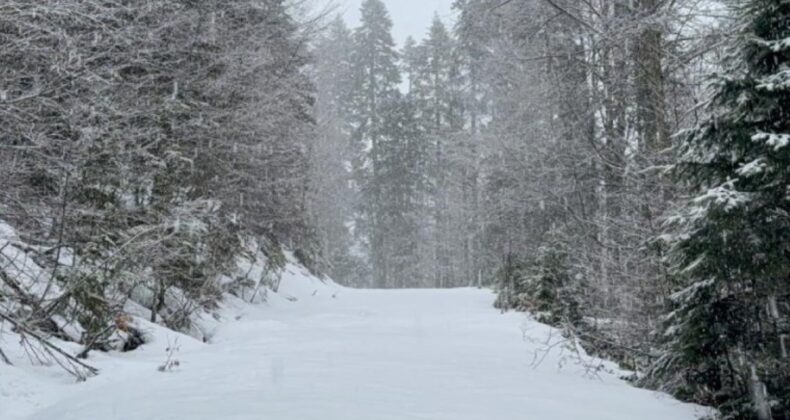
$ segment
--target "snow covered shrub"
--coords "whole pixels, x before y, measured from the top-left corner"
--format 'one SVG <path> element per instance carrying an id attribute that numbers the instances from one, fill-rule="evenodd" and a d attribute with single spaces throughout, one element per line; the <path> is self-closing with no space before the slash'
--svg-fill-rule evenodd
<path id="1" fill-rule="evenodd" d="M 555 241 L 538 249 L 537 256 L 530 260 L 509 256 L 498 272 L 500 283 L 500 294 L 496 306 L 505 309 L 513 309 L 532 312 L 537 319 L 551 325 L 558 325 L 564 323 L 575 325 L 579 323 L 582 317 L 580 311 L 579 280 L 572 275 L 568 266 L 567 251 L 561 242 Z"/>
<path id="2" fill-rule="evenodd" d="M 235 269 L 228 273 L 222 281 L 223 290 L 251 303 L 257 303 L 266 301 L 269 291 L 277 292 L 287 260 L 285 253 L 277 243 L 265 238 L 259 239 L 248 237 L 243 242 L 242 251 L 236 257 Z"/>
<path id="3" fill-rule="evenodd" d="M 525 292 L 527 288 L 525 284 L 525 276 L 524 272 L 526 264 L 517 256 L 512 253 L 508 253 L 505 257 L 503 262 L 497 270 L 495 274 L 496 282 L 498 286 L 498 296 L 494 306 L 499 309 L 506 310 L 514 309 L 517 310 L 525 310 L 529 306 L 527 302 L 528 296 Z"/>
<path id="4" fill-rule="evenodd" d="M 156 321 L 157 315 L 161 315 L 168 326 L 178 330 L 189 328 L 191 312 L 201 308 L 210 308 L 222 298 L 222 289 L 218 280 L 221 275 L 230 271 L 235 263 L 235 257 L 241 250 L 241 243 L 233 224 L 225 221 L 217 203 L 205 201 L 196 201 L 185 204 L 177 209 L 164 224 L 164 237 L 156 241 L 154 251 L 150 255 L 153 272 L 151 289 L 154 293 L 151 318 L 152 322 Z"/>

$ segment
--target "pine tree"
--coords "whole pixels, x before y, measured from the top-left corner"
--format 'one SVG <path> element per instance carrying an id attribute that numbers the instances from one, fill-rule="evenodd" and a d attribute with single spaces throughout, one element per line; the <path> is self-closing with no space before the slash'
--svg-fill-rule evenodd
<path id="1" fill-rule="evenodd" d="M 790 2 L 783 0 L 751 0 L 738 4 L 736 11 L 741 27 L 725 63 L 724 74 L 714 75 L 707 119 L 687 133 L 677 171 L 697 195 L 690 200 L 685 212 L 674 219 L 683 229 L 672 249 L 676 276 L 682 284 L 682 289 L 673 296 L 674 310 L 669 314 L 668 351 L 653 372 L 664 384 L 683 396 L 719 406 L 726 418 L 788 418 L 790 412 L 790 361 L 787 356 L 787 335 L 790 331 L 790 194 Z"/>
<path id="2" fill-rule="evenodd" d="M 402 62 L 402 70 L 405 74 L 407 78 L 407 93 L 412 97 L 412 101 L 414 101 L 420 88 L 419 83 L 421 80 L 421 72 L 426 66 L 426 59 L 425 49 L 416 42 L 412 37 L 408 37 L 405 42 L 401 52 Z"/>
<path id="3" fill-rule="evenodd" d="M 398 55 L 391 33 L 392 23 L 385 6 L 381 0 L 366 0 L 361 6 L 361 26 L 354 31 L 353 40 L 354 90 L 355 94 L 352 100 L 352 120 L 354 124 L 354 134 L 353 138 L 358 154 L 353 162 L 354 176 L 361 192 L 360 219 L 357 224 L 358 232 L 365 235 L 368 239 L 369 252 L 375 286 L 384 287 L 388 284 L 385 247 L 385 236 L 382 228 L 386 209 L 382 204 L 383 192 L 379 183 L 381 179 L 382 139 L 385 129 L 386 114 L 381 110 L 384 102 L 391 100 L 396 94 L 401 79 L 397 63 Z"/>
<path id="4" fill-rule="evenodd" d="M 486 119 L 490 116 L 488 106 L 490 98 L 486 96 L 487 82 L 485 68 L 490 58 L 490 50 L 484 46 L 492 28 L 484 24 L 481 10 L 488 10 L 478 1 L 456 0 L 452 6 L 460 14 L 453 32 L 456 40 L 455 55 L 459 69 L 455 83 L 458 87 L 457 95 L 462 113 L 464 130 L 459 137 L 464 144 L 461 164 L 466 175 L 463 183 L 465 194 L 465 233 L 464 244 L 465 252 L 470 255 L 465 275 L 466 280 L 473 284 L 480 285 L 488 278 L 493 264 L 486 260 L 487 252 L 482 243 L 484 232 L 481 198 L 482 183 L 481 162 L 484 152 L 483 143 L 483 133 Z"/>
<path id="5" fill-rule="evenodd" d="M 460 199 L 461 192 L 452 181 L 463 177 L 457 170 L 457 161 L 461 153 L 460 145 L 456 140 L 463 127 L 459 96 L 455 94 L 453 83 L 457 81 L 458 67 L 455 54 L 455 43 L 439 17 L 435 15 L 427 37 L 419 46 L 403 53 L 409 53 L 410 95 L 418 111 L 419 118 L 431 145 L 429 173 L 432 187 L 430 200 L 433 207 L 434 287 L 446 287 L 454 285 L 458 282 L 456 268 L 461 268 L 462 252 L 464 239 L 453 234 L 463 232 L 467 220 L 460 222 L 453 217 L 453 213 L 463 208 L 464 204 Z"/>
<path id="6" fill-rule="evenodd" d="M 352 175 L 349 169 L 352 151 L 352 132 L 350 108 L 353 89 L 352 34 L 342 19 L 338 16 L 330 25 L 326 33 L 317 41 L 315 49 L 316 65 L 314 77 L 318 91 L 315 109 L 317 122 L 317 136 L 311 147 L 310 179 L 312 188 L 309 202 L 313 221 L 316 225 L 322 249 L 322 263 L 319 268 L 333 279 L 346 285 L 363 286 L 366 274 L 365 263 L 352 253 L 352 249 L 356 244 L 349 227 L 354 218 L 355 204 L 354 195 L 350 185 Z"/>
<path id="7" fill-rule="evenodd" d="M 380 177 L 376 182 L 382 189 L 381 203 L 384 209 L 382 224 L 379 228 L 384 239 L 385 256 L 384 260 L 387 272 L 387 287 L 412 287 L 426 285 L 430 270 L 426 270 L 426 255 L 430 255 L 428 249 L 424 249 L 427 242 L 425 223 L 428 218 L 425 203 L 427 188 L 427 141 L 416 116 L 416 108 L 407 97 L 398 94 L 383 104 L 382 111 L 386 113 L 385 125 L 381 140 Z"/>
<path id="8" fill-rule="evenodd" d="M 551 232 L 546 243 L 538 249 L 534 258 L 526 261 L 514 255 L 507 256 L 498 273 L 500 293 L 496 306 L 502 309 L 512 309 L 531 311 L 540 322 L 564 328 L 574 328 L 581 325 L 581 313 L 579 304 L 582 298 L 582 287 L 573 278 L 573 274 L 568 265 L 569 248 L 560 237 L 559 232 Z"/>

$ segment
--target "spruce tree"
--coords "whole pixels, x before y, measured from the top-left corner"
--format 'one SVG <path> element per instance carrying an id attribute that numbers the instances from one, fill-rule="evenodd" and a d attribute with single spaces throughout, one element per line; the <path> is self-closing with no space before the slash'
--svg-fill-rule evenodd
<path id="1" fill-rule="evenodd" d="M 416 117 L 416 108 L 407 97 L 398 94 L 383 104 L 382 109 L 386 114 L 384 131 L 382 135 L 379 177 L 376 182 L 382 189 L 381 203 L 384 209 L 380 231 L 384 239 L 384 259 L 387 271 L 387 287 L 412 287 L 429 284 L 425 281 L 430 272 L 424 264 L 429 259 L 425 257 L 430 254 L 430 249 L 423 249 L 428 242 L 424 228 L 428 216 L 425 211 L 425 200 L 427 187 L 426 170 L 427 144 L 425 137 Z"/>
<path id="2" fill-rule="evenodd" d="M 405 42 L 401 52 L 402 60 L 402 69 L 407 78 L 407 92 L 410 96 L 414 97 L 419 88 L 418 84 L 420 80 L 422 70 L 425 66 L 426 57 L 424 48 L 416 43 L 412 37 L 408 37 Z"/>
<path id="3" fill-rule="evenodd" d="M 725 418 L 788 418 L 790 414 L 790 364 L 787 356 L 790 310 L 790 125 L 790 2 L 783 0 L 751 0 L 738 4 L 736 11 L 741 27 L 724 64 L 724 73 L 714 75 L 707 119 L 686 134 L 677 174 L 696 192 L 684 212 L 673 219 L 683 228 L 672 248 L 676 278 L 682 283 L 681 290 L 672 296 L 674 307 L 668 318 L 669 351 L 659 362 L 654 372 L 659 381 L 685 397 L 720 407 Z"/>
<path id="4" fill-rule="evenodd" d="M 455 262 L 461 259 L 462 239 L 453 237 L 453 233 L 460 233 L 468 222 L 463 220 L 463 226 L 454 226 L 451 212 L 461 208 L 463 203 L 458 203 L 460 191 L 453 188 L 452 183 L 456 178 L 462 178 L 459 173 L 454 173 L 455 166 L 453 162 L 460 153 L 458 142 L 454 141 L 458 134 L 462 129 L 460 102 L 453 94 L 452 83 L 458 70 L 454 57 L 455 43 L 438 16 L 434 16 L 427 38 L 417 47 L 404 52 L 409 52 L 411 84 L 410 95 L 418 111 L 418 115 L 431 145 L 431 155 L 429 171 L 432 189 L 430 201 L 433 207 L 434 283 L 434 287 L 446 287 L 456 284 L 456 268 L 463 268 Z"/>
<path id="5" fill-rule="evenodd" d="M 351 144 L 352 129 L 349 109 L 353 88 L 353 69 L 351 57 L 352 45 L 352 33 L 341 18 L 337 17 L 316 44 L 314 77 L 317 89 L 315 110 L 318 129 L 316 139 L 311 146 L 310 178 L 312 187 L 309 202 L 313 222 L 316 226 L 322 250 L 320 269 L 335 280 L 347 285 L 364 286 L 365 266 L 351 251 L 355 244 L 349 226 L 354 216 L 354 196 L 349 184 L 351 177 L 349 166 L 352 151 Z"/>
<path id="6" fill-rule="evenodd" d="M 400 75 L 397 63 L 398 56 L 391 33 L 393 24 L 382 0 L 366 0 L 361 6 L 361 26 L 355 30 L 353 36 L 354 96 L 352 100 L 352 120 L 354 124 L 354 140 L 357 151 L 357 155 L 353 163 L 355 179 L 361 193 L 360 217 L 357 224 L 358 232 L 365 235 L 367 239 L 375 286 L 386 287 L 388 271 L 386 264 L 385 243 L 386 239 L 382 228 L 386 210 L 382 204 L 383 193 L 381 182 L 382 137 L 384 132 L 386 114 L 381 110 L 382 104 L 395 96 L 400 82 Z"/>

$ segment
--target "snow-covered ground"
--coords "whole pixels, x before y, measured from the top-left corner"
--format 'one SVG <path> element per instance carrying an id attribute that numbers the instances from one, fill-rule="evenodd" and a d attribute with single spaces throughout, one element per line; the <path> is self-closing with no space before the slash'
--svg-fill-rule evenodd
<path id="1" fill-rule="evenodd" d="M 102 374 L 78 385 L 53 368 L 10 367 L 0 364 L 0 420 L 336 420 L 553 420 L 680 420 L 697 418 L 701 410 L 660 394 L 632 387 L 606 371 L 593 376 L 559 345 L 545 355 L 542 350 L 552 330 L 517 313 L 502 314 L 491 307 L 495 296 L 490 291 L 473 289 L 376 291 L 344 289 L 317 281 L 291 266 L 284 277 L 281 293 L 258 307 L 230 301 L 225 309 L 229 321 L 221 325 L 208 345 L 148 324 L 152 343 L 133 353 L 93 354 L 88 361 L 102 369 Z M 168 345 L 180 348 L 173 356 L 180 366 L 163 373 L 156 369 L 166 361 Z M 534 363 L 536 349 L 540 358 L 542 363 Z"/>

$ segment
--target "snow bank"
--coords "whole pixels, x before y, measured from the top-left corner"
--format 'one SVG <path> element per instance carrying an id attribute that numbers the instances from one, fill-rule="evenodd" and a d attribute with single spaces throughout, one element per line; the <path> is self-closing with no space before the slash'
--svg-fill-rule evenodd
<path id="1" fill-rule="evenodd" d="M 46 293 L 46 299 L 57 296 L 62 292 L 56 284 L 50 284 L 48 290 L 49 278 L 49 272 L 37 264 L 29 251 L 33 247 L 22 242 L 14 229 L 0 219 L 0 268 L 11 281 L 29 296 L 40 298 Z M 5 282 L 0 282 L 0 292 L 5 291 L 10 294 L 10 285 Z"/>
<path id="2" fill-rule="evenodd" d="M 268 260 L 254 243 L 250 243 L 245 256 L 238 256 L 236 271 L 218 280 L 228 291 L 216 308 L 195 310 L 190 319 L 190 327 L 183 333 L 174 331 L 158 324 L 149 322 L 151 311 L 143 304 L 152 299 L 139 287 L 123 307 L 129 326 L 143 334 L 146 344 L 129 353 L 114 351 L 107 353 L 92 351 L 86 362 L 100 369 L 100 376 L 88 379 L 87 387 L 123 378 L 141 387 L 144 383 L 131 378 L 153 372 L 175 360 L 179 367 L 189 367 L 189 359 L 180 355 L 206 351 L 218 330 L 224 326 L 242 320 L 251 312 L 272 310 L 276 307 L 283 308 L 307 299 L 332 298 L 340 288 L 332 281 L 318 278 L 298 263 L 292 254 L 286 252 L 284 269 L 280 270 L 268 266 Z M 21 420 L 34 412 L 72 394 L 78 395 L 83 385 L 74 386 L 75 379 L 53 362 L 41 356 L 40 345 L 12 331 L 11 324 L 0 321 L 0 348 L 13 365 L 5 364 L 0 358 L 0 420 Z M 50 284 L 51 271 L 37 264 L 34 258 L 34 248 L 24 243 L 10 225 L 0 221 L 0 265 L 6 276 L 32 297 L 39 299 L 46 292 L 47 299 L 59 296 L 64 292 L 56 283 Z M 74 341 L 78 340 L 83 331 L 79 324 L 57 315 L 52 318 Z M 11 313 L 20 308 L 11 300 L 2 300 L 3 295 L 11 295 L 8 282 L 0 281 L 0 311 Z M 51 342 L 74 356 L 84 350 L 80 344 L 50 338 Z M 178 307 L 188 299 L 180 290 L 172 287 L 167 296 L 168 304 Z M 64 259 L 73 261 L 71 253 L 65 252 Z"/>
<path id="3" fill-rule="evenodd" d="M 342 288 L 329 278 L 321 279 L 312 274 L 303 266 L 297 263 L 293 254 L 286 252 L 287 262 L 284 269 L 281 273 L 281 280 L 277 292 L 278 295 L 287 299 L 296 300 L 303 299 L 309 297 L 336 297 Z"/>

